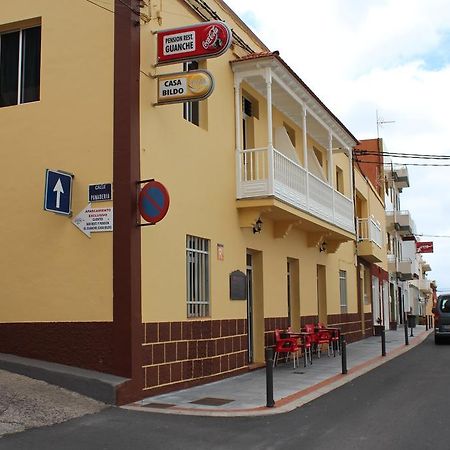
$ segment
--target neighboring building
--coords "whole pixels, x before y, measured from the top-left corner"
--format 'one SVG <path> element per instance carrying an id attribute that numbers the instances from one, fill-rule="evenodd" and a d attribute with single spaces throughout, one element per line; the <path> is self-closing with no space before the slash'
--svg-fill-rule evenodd
<path id="1" fill-rule="evenodd" d="M 390 283 L 390 293 L 392 300 L 392 316 L 398 323 L 403 323 L 405 313 L 411 312 L 414 298 L 418 298 L 419 294 L 418 288 L 409 281 L 419 278 L 419 272 L 416 253 L 416 228 L 409 211 L 400 209 L 400 195 L 403 189 L 409 187 L 409 179 L 406 165 L 396 165 L 386 161 L 385 166 L 386 200 L 386 221 L 388 245 L 388 263 Z"/>
<path id="2" fill-rule="evenodd" d="M 374 325 L 383 325 L 388 329 L 391 318 L 387 265 L 386 240 L 386 221 L 384 201 L 385 196 L 383 179 L 384 175 L 383 168 L 382 143 L 381 139 L 370 139 L 366 140 L 360 140 L 360 144 L 355 147 L 355 203 L 357 222 L 358 294 L 360 311 L 364 311 L 365 321 L 365 336 L 372 335 Z"/>
<path id="3" fill-rule="evenodd" d="M 416 257 L 418 269 L 418 279 L 410 282 L 410 290 L 415 289 L 415 295 L 411 296 L 412 301 L 411 303 L 412 313 L 416 315 L 423 316 L 431 313 L 431 308 L 433 305 L 433 290 L 432 286 L 433 282 L 427 278 L 427 272 L 431 271 L 431 266 L 424 259 L 421 253 L 416 253 Z"/>

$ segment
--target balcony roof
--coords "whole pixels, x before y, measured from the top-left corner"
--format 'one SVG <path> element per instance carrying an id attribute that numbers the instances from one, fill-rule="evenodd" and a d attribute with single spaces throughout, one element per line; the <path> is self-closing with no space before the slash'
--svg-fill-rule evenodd
<path id="1" fill-rule="evenodd" d="M 300 105 L 305 105 L 308 111 L 307 120 L 307 129 L 309 134 L 322 145 L 326 148 L 328 147 L 328 133 L 324 132 L 328 128 L 333 134 L 333 148 L 342 146 L 352 148 L 358 144 L 358 140 L 280 56 L 278 52 L 264 52 L 251 54 L 230 62 L 232 68 L 236 75 L 240 75 L 247 83 L 264 97 L 266 97 L 265 69 L 270 67 L 272 74 L 272 104 L 302 129 L 302 117 Z"/>

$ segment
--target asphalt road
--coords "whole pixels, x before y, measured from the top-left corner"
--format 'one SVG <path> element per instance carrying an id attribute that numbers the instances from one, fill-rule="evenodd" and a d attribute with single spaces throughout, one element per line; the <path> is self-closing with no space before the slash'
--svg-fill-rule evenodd
<path id="1" fill-rule="evenodd" d="M 65 449 L 121 449 L 171 449 L 264 449 L 353 450 L 406 449 L 410 450 L 421 449 L 450 450 L 450 437 L 447 427 L 450 417 L 450 345 L 435 346 L 431 335 L 426 341 L 403 355 L 302 407 L 289 413 L 264 417 L 234 418 L 193 417 L 131 411 L 117 408 L 109 408 L 97 413 L 48 427 L 43 427 L 5 436 L 0 441 L 0 449 Z"/>

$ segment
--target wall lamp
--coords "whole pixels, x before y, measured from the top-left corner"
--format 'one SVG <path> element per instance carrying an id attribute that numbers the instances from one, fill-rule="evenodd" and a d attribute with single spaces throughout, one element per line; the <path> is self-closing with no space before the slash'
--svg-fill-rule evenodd
<path id="1" fill-rule="evenodd" d="M 326 242 L 322 242 L 319 246 L 319 252 L 325 252 L 327 249 L 327 244 Z"/>
<path id="2" fill-rule="evenodd" d="M 260 217 L 259 217 L 253 225 L 252 229 L 254 234 L 256 233 L 260 233 L 261 232 L 263 223 Z"/>

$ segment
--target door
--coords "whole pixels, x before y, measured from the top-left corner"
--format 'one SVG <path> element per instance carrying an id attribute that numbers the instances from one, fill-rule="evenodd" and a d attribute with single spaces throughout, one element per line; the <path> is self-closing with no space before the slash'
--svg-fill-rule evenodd
<path id="1" fill-rule="evenodd" d="M 299 273 L 299 259 L 287 258 L 287 275 L 286 279 L 287 285 L 287 304 L 289 325 L 295 330 L 300 330 L 300 316 Z"/>
<path id="2" fill-rule="evenodd" d="M 254 350 L 253 349 L 253 258 L 251 253 L 247 253 L 246 259 L 247 263 L 247 268 L 246 272 L 247 276 L 247 331 L 248 353 L 248 363 L 252 363 Z"/>
<path id="3" fill-rule="evenodd" d="M 381 314 L 380 303 L 380 290 L 379 281 L 378 277 L 372 275 L 372 308 L 373 322 L 374 326 L 379 324 L 378 319 L 382 320 Z"/>
<path id="4" fill-rule="evenodd" d="M 317 265 L 317 293 L 318 315 L 318 321 L 322 323 L 327 324 L 327 309 L 326 286 L 326 267 L 323 265 Z"/>

